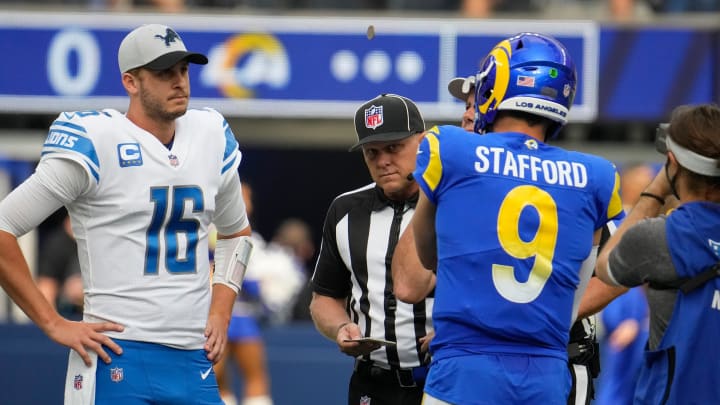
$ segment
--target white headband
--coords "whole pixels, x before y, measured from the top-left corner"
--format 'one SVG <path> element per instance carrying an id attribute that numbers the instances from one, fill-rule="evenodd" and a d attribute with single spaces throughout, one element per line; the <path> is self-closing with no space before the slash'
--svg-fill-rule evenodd
<path id="1" fill-rule="evenodd" d="M 718 167 L 718 160 L 706 157 L 689 150 L 679 145 L 672 140 L 670 136 L 666 136 L 666 145 L 668 150 L 673 152 L 679 164 L 685 168 L 695 173 L 703 175 L 716 177 L 720 176 L 720 167 Z"/>

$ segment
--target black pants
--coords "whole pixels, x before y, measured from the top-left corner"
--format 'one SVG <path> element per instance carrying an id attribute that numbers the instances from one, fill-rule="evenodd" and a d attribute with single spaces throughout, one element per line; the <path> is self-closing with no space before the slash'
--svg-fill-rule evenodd
<path id="1" fill-rule="evenodd" d="M 568 364 L 572 378 L 572 384 L 570 393 L 568 399 L 568 405 L 590 405 L 591 401 L 594 397 L 594 387 L 593 376 L 590 369 L 587 365 L 575 364 L 570 363 Z"/>
<path id="2" fill-rule="evenodd" d="M 600 371 L 600 360 L 599 347 L 595 335 L 595 317 L 577 320 L 572 327 L 570 333 L 570 342 L 568 346 L 569 368 L 572 379 L 572 385 L 568 401 L 568 405 L 589 405 L 595 394 L 593 379 L 599 375 Z"/>
<path id="3" fill-rule="evenodd" d="M 424 381 L 418 383 L 413 379 L 411 370 L 385 370 L 366 362 L 358 361 L 351 377 L 349 388 L 348 405 L 420 405 L 422 401 Z"/>

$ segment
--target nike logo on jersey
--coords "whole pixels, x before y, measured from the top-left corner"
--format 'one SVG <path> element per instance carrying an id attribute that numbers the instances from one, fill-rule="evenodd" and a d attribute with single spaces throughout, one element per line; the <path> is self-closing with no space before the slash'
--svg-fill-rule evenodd
<path id="1" fill-rule="evenodd" d="M 209 375 L 213 369 L 213 368 L 211 365 L 205 372 L 201 372 L 200 375 L 202 380 L 205 380 Z"/>

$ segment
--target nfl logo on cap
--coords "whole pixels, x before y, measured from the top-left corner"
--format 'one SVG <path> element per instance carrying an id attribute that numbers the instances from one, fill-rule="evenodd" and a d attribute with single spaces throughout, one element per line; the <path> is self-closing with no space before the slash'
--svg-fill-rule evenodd
<path id="1" fill-rule="evenodd" d="M 383 94 L 366 102 L 355 111 L 354 121 L 355 131 L 359 141 L 348 150 L 352 151 L 360 149 L 364 144 L 381 141 L 398 141 L 425 130 L 424 122 L 416 105 L 410 99 L 394 94 Z"/>
<path id="2" fill-rule="evenodd" d="M 365 110 L 365 128 L 375 129 L 383 124 L 383 106 L 378 106 L 372 105 L 371 107 Z"/>

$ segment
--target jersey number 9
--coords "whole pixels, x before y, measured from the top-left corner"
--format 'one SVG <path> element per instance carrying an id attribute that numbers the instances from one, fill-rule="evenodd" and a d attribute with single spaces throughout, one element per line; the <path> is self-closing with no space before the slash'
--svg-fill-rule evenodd
<path id="1" fill-rule="evenodd" d="M 556 203 L 550 194 L 535 186 L 524 185 L 512 189 L 505 197 L 498 212 L 497 231 L 500 244 L 506 253 L 511 257 L 522 260 L 534 257 L 533 265 L 527 281 L 523 282 L 517 280 L 514 267 L 500 264 L 492 264 L 492 278 L 496 289 L 500 295 L 509 301 L 517 303 L 528 303 L 536 299 L 542 291 L 553 270 L 552 264 L 557 240 L 558 228 L 558 219 Z M 539 219 L 539 224 L 534 236 L 530 241 L 523 240 L 520 235 L 521 215 L 526 206 L 532 206 L 537 212 Z"/>

